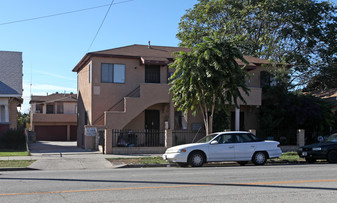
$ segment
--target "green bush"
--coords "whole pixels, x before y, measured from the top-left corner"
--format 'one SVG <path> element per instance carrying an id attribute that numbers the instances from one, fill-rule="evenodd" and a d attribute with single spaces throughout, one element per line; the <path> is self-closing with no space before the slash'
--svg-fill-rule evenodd
<path id="1" fill-rule="evenodd" d="M 6 132 L 4 136 L 1 140 L 1 147 L 11 149 L 25 149 L 25 145 L 26 141 L 25 140 L 24 130 L 23 128 L 19 128 L 17 129 L 10 129 Z"/>

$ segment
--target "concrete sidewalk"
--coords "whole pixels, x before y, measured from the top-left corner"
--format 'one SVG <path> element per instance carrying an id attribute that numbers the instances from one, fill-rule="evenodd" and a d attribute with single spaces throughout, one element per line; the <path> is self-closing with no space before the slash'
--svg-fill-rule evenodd
<path id="1" fill-rule="evenodd" d="M 37 160 L 27 168 L 29 169 L 48 170 L 67 170 L 90 169 L 109 169 L 118 168 L 124 165 L 114 165 L 110 162 L 105 159 L 108 158 L 135 158 L 147 156 L 155 156 L 153 155 L 105 155 L 100 152 L 96 151 L 88 151 L 83 149 L 76 146 L 76 142 L 54 142 L 40 141 L 30 145 L 31 156 L 9 157 L 0 157 L 0 160 Z"/>

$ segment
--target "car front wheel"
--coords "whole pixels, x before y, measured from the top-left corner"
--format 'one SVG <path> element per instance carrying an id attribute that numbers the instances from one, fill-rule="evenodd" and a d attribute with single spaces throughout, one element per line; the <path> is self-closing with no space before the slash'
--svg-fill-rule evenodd
<path id="1" fill-rule="evenodd" d="M 337 151 L 333 150 L 334 151 L 330 151 L 328 154 L 328 156 L 327 159 L 328 157 L 328 162 L 331 163 L 337 163 Z"/>
<path id="2" fill-rule="evenodd" d="M 266 153 L 262 152 L 256 152 L 253 157 L 252 160 L 255 165 L 263 165 L 265 164 L 267 160 L 267 156 Z"/>
<path id="3" fill-rule="evenodd" d="M 189 160 L 188 163 L 193 167 L 200 167 L 204 164 L 205 160 L 205 158 L 203 154 L 199 152 L 195 152 L 193 153 L 189 156 Z"/>

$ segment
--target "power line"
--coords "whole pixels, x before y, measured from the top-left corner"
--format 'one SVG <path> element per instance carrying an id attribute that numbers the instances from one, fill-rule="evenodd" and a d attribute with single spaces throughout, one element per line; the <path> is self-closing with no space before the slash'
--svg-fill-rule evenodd
<path id="1" fill-rule="evenodd" d="M 104 23 L 107 16 L 114 1 L 115 0 L 112 0 L 110 5 L 102 21 L 100 26 L 97 31 L 94 38 L 93 39 L 87 51 L 88 53 L 93 44 L 100 30 Z"/>
<path id="2" fill-rule="evenodd" d="M 2 23 L 0 23 L 0 26 L 5 25 L 11 24 L 24 22 L 29 21 L 37 20 L 40 19 L 53 17 L 63 15 L 79 12 L 95 9 L 110 6 L 109 8 L 109 10 L 112 4 L 104 4 L 106 5 L 102 5 L 94 7 L 87 8 L 76 10 L 60 13 L 54 14 L 43 16 L 31 18 L 19 20 L 13 21 Z M 134 0 L 127 0 L 125 1 L 120 2 L 116 3 L 113 3 L 114 5 L 119 4 L 125 3 L 133 1 Z"/>

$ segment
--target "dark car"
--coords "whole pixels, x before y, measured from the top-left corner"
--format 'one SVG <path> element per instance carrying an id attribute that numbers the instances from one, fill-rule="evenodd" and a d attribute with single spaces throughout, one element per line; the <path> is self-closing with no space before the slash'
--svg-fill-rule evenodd
<path id="1" fill-rule="evenodd" d="M 303 146 L 299 148 L 298 155 L 303 158 L 309 163 L 313 163 L 318 159 L 325 159 L 330 163 L 337 163 L 337 133 L 331 135 L 324 141 L 319 143 L 308 145 Z"/>

